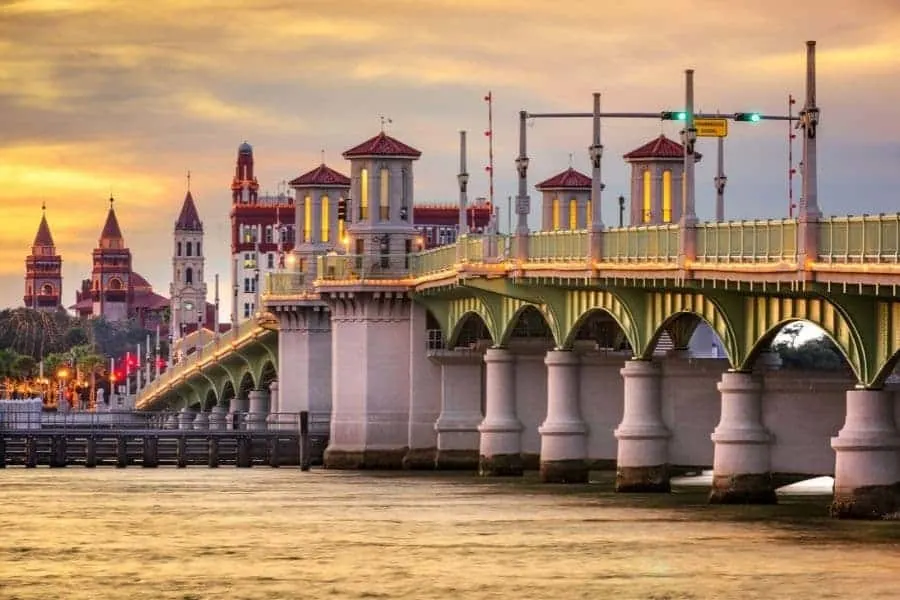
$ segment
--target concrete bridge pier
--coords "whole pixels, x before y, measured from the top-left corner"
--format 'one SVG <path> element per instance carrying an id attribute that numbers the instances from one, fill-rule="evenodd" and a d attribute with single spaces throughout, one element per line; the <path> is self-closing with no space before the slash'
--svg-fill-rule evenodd
<path id="1" fill-rule="evenodd" d="M 195 418 L 195 414 L 189 407 L 183 407 L 177 416 L 178 420 L 178 428 L 181 430 L 191 430 L 193 422 Z"/>
<path id="2" fill-rule="evenodd" d="M 400 469 L 408 449 L 410 392 L 410 320 L 411 302 L 405 291 L 355 292 L 334 293 L 331 298 L 332 316 L 332 395 L 333 401 L 329 444 L 324 455 L 324 467 L 338 469 Z"/>
<path id="3" fill-rule="evenodd" d="M 441 364 L 441 412 L 433 427 L 437 434 L 437 451 L 434 465 L 437 470 L 477 470 L 479 466 L 479 447 L 480 441 L 479 426 L 484 419 L 482 408 L 482 373 L 483 355 L 466 350 L 452 351 L 443 351 L 432 359 Z"/>
<path id="4" fill-rule="evenodd" d="M 247 417 L 247 426 L 248 430 L 258 431 L 266 429 L 270 406 L 270 396 L 268 390 L 260 389 L 254 389 L 249 392 L 249 409 Z"/>
<path id="5" fill-rule="evenodd" d="M 218 403 L 212 409 L 209 414 L 208 422 L 210 431 L 211 430 L 217 431 L 225 429 L 225 425 L 227 408 L 224 404 Z"/>
<path id="6" fill-rule="evenodd" d="M 231 430 L 241 430 L 246 429 L 247 412 L 249 411 L 249 397 L 241 397 L 239 394 L 230 400 L 230 408 L 229 412 L 226 416 L 226 429 Z"/>
<path id="7" fill-rule="evenodd" d="M 547 369 L 547 417 L 539 429 L 541 439 L 540 476 L 542 481 L 549 483 L 584 483 L 588 482 L 587 443 L 587 426 L 581 416 L 579 390 L 579 375 L 580 357 L 572 351 L 548 351 L 545 358 Z"/>
<path id="8" fill-rule="evenodd" d="M 900 512 L 900 436 L 895 423 L 893 394 L 885 390 L 855 389 L 846 392 L 846 414 L 844 426 L 830 442 L 836 454 L 834 498 L 831 510 L 833 516 L 841 518 L 862 518 L 877 519 Z"/>
<path id="9" fill-rule="evenodd" d="M 521 452 L 521 434 L 523 427 L 516 413 L 515 384 L 515 357 L 507 348 L 491 348 L 486 351 L 484 358 L 486 366 L 486 401 L 485 418 L 478 428 L 480 433 L 479 466 L 479 473 L 484 476 L 515 476 L 522 475 L 524 470 Z"/>
<path id="10" fill-rule="evenodd" d="M 403 469 L 430 470 L 436 468 L 437 438 L 435 423 L 441 412 L 441 365 L 430 359 L 426 350 L 428 343 L 427 309 L 418 303 L 412 303 L 410 309 L 410 318 L 409 397 L 408 450 L 402 461 Z"/>
<path id="11" fill-rule="evenodd" d="M 721 415 L 719 423 L 711 437 L 715 445 L 714 451 L 713 482 L 710 497 L 710 503 L 767 504 L 777 503 L 770 467 L 770 434 L 761 421 L 763 396 L 761 383 L 748 372 L 725 372 L 717 387 L 721 394 Z"/>
<path id="12" fill-rule="evenodd" d="M 617 469 L 615 491 L 620 492 L 669 492 L 671 488 L 668 464 L 668 442 L 671 435 L 663 420 L 660 390 L 660 368 L 653 361 L 636 359 L 626 362 L 620 372 L 623 378 L 624 396 L 624 408 L 622 421 L 613 433 L 618 441 L 617 456 Z"/>
<path id="13" fill-rule="evenodd" d="M 197 412 L 195 418 L 193 422 L 193 430 L 208 430 L 210 422 L 210 413 L 205 411 L 201 410 Z"/>

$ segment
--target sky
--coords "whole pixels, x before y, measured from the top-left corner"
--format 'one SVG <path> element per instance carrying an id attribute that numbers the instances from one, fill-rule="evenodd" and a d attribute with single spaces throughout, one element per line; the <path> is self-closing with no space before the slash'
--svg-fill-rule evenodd
<path id="1" fill-rule="evenodd" d="M 345 173 L 350 170 L 340 153 L 379 132 L 381 116 L 391 119 L 387 132 L 423 152 L 415 167 L 415 202 L 453 202 L 457 198 L 458 130 L 469 131 L 470 197 L 487 194 L 487 108 L 483 98 L 490 89 L 494 99 L 495 198 L 505 212 L 507 196 L 515 194 L 518 112 L 590 112 L 593 92 L 601 92 L 604 110 L 650 112 L 684 107 L 684 69 L 694 68 L 697 111 L 787 113 L 787 95 L 804 96 L 805 40 L 817 40 L 819 125 L 819 202 L 825 214 L 897 212 L 900 181 L 900 4 L 894 0 L 619 1 L 387 0 L 0 0 L 0 306 L 22 305 L 24 265 L 46 201 L 50 228 L 64 260 L 64 301 L 72 305 L 79 282 L 90 274 L 90 256 L 104 223 L 110 192 L 136 269 L 166 296 L 171 278 L 172 229 L 186 191 L 186 171 L 206 232 L 207 280 L 221 273 L 224 316 L 228 314 L 230 184 L 238 145 L 245 139 L 253 145 L 261 191 L 276 192 L 281 184 L 324 161 Z M 788 127 L 784 122 L 733 123 L 725 146 L 727 219 L 787 217 Z M 570 166 L 589 173 L 590 119 L 538 121 L 528 128 L 530 186 Z M 627 193 L 629 172 L 620 156 L 662 133 L 677 140 L 677 124 L 653 120 L 604 120 L 604 222 L 617 224 L 616 196 Z M 706 156 L 697 169 L 697 213 L 702 220 L 714 215 L 715 141 L 703 138 L 696 149 Z M 532 189 L 532 226 L 538 227 L 537 193 Z"/>

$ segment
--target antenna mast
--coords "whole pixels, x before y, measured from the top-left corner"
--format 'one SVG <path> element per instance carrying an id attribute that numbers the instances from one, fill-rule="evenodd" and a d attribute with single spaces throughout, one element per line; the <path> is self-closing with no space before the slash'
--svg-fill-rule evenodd
<path id="1" fill-rule="evenodd" d="M 494 200 L 494 170 L 493 147 L 492 107 L 492 93 L 490 90 L 484 98 L 488 105 L 488 130 L 484 133 L 488 137 L 489 145 L 489 165 L 486 169 L 489 174 L 489 198 L 488 198 L 493 210 Z"/>

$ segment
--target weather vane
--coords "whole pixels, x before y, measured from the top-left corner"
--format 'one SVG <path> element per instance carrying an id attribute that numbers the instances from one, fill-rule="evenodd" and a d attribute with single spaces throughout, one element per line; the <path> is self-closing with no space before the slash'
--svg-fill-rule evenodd
<path id="1" fill-rule="evenodd" d="M 191 171 L 187 170 L 186 178 L 187 180 L 187 191 L 190 192 L 191 176 Z"/>
<path id="2" fill-rule="evenodd" d="M 323 149 L 320 150 L 321 160 L 321 164 L 325 165 L 325 150 Z"/>
<path id="3" fill-rule="evenodd" d="M 382 133 L 384 132 L 386 123 L 387 124 L 391 124 L 392 123 L 392 119 L 390 118 L 386 118 L 384 115 L 380 116 L 381 129 Z"/>

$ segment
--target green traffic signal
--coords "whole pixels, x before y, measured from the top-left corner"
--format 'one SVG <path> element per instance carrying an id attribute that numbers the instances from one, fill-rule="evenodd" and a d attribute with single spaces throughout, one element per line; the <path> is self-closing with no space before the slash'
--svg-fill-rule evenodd
<path id="1" fill-rule="evenodd" d="M 759 122 L 761 119 L 761 115 L 758 113 L 735 113 L 734 120 L 740 122 Z"/>
<path id="2" fill-rule="evenodd" d="M 687 117 L 686 112 L 682 111 L 663 111 L 660 115 L 661 120 L 668 120 L 685 121 Z"/>

